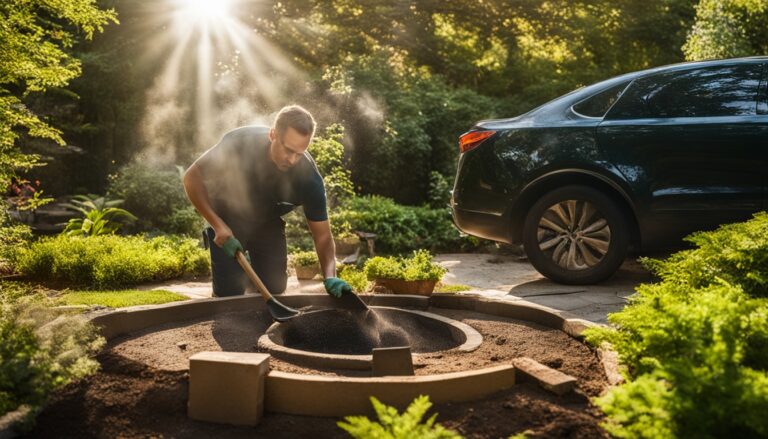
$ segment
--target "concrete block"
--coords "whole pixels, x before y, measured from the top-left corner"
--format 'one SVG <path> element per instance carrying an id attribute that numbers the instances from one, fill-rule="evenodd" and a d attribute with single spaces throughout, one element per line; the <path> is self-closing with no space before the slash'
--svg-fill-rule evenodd
<path id="1" fill-rule="evenodd" d="M 414 371 L 410 347 L 404 347 L 376 348 L 372 350 L 372 376 L 405 376 L 414 375 Z"/>
<path id="2" fill-rule="evenodd" d="M 561 395 L 571 391 L 576 385 L 577 379 L 540 363 L 532 359 L 525 357 L 521 357 L 513 360 L 513 364 L 517 371 L 520 381 L 530 380 L 535 381 L 544 388 L 556 394 Z"/>
<path id="3" fill-rule="evenodd" d="M 256 425 L 262 417 L 264 406 L 264 395 L 265 377 L 269 370 L 269 354 L 226 352 L 201 352 L 190 357 L 188 416 L 193 419 L 205 421 L 238 425 Z"/>

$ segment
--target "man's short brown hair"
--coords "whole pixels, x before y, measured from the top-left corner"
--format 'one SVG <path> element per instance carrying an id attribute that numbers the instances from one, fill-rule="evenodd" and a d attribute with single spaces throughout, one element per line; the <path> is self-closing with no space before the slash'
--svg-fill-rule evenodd
<path id="1" fill-rule="evenodd" d="M 302 135 L 311 137 L 314 133 L 316 124 L 314 119 L 308 110 L 298 105 L 291 105 L 282 108 L 277 115 L 274 123 L 274 127 L 277 133 L 281 135 L 285 133 L 289 127 L 292 128 Z"/>

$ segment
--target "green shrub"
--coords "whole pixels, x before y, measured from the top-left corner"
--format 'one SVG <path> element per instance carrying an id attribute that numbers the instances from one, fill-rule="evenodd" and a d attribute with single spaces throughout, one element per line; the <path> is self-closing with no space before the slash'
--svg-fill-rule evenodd
<path id="1" fill-rule="evenodd" d="M 356 269 L 355 267 L 347 265 L 343 265 L 338 268 L 338 277 L 349 284 L 355 292 L 364 292 L 368 290 L 369 282 L 364 271 Z"/>
<path id="2" fill-rule="evenodd" d="M 162 236 L 149 239 L 139 236 L 124 237 L 115 235 L 97 236 L 89 238 L 74 237 L 60 235 L 53 238 L 43 239 L 20 251 L 16 263 L 18 271 L 35 280 L 47 281 L 69 285 L 106 289 L 152 281 L 156 281 L 174 278 L 184 275 L 203 275 L 209 273 L 209 259 L 206 251 L 198 247 L 198 241 L 192 239 L 169 236 Z"/>
<path id="3" fill-rule="evenodd" d="M 402 206 L 390 199 L 377 196 L 367 196 L 352 198 L 331 214 L 331 222 L 348 222 L 353 230 L 370 232 L 377 234 L 376 243 L 377 251 L 399 254 L 422 248 L 426 248 L 433 251 L 466 249 L 475 246 L 477 241 L 471 238 L 462 237 L 453 224 L 449 208 L 432 209 L 425 207 Z"/>
<path id="4" fill-rule="evenodd" d="M 382 403 L 374 397 L 370 398 L 379 421 L 375 422 L 364 416 L 349 416 L 336 424 L 355 438 L 366 439 L 374 438 L 381 439 L 409 439 L 413 438 L 426 439 L 460 439 L 460 435 L 435 423 L 437 414 L 433 414 L 430 418 L 422 422 L 424 416 L 432 405 L 428 396 L 422 395 L 414 400 L 402 414 L 398 413 L 397 409 Z"/>
<path id="5" fill-rule="evenodd" d="M 17 251 L 26 246 L 32 241 L 33 237 L 31 228 L 25 224 L 14 224 L 2 225 L 0 221 L 0 259 L 9 261 L 13 261 L 16 257 Z"/>
<path id="6" fill-rule="evenodd" d="M 768 212 L 757 213 L 751 221 L 726 225 L 712 232 L 698 232 L 685 239 L 698 247 L 677 253 L 665 261 L 645 260 L 646 264 L 661 277 L 665 283 L 695 288 L 702 288 L 722 280 L 741 287 L 748 295 L 768 297 Z"/>
<path id="7" fill-rule="evenodd" d="M 3 283 L 0 287 L 0 360 L 0 415 L 13 410 L 23 404 L 36 408 L 44 404 L 51 392 L 66 385 L 75 380 L 95 372 L 99 364 L 91 358 L 104 344 L 104 340 L 98 335 L 98 331 L 90 322 L 79 316 L 58 315 L 43 306 L 44 297 L 22 286 Z"/>
<path id="8" fill-rule="evenodd" d="M 595 401 L 608 415 L 606 429 L 616 437 L 761 437 L 768 435 L 768 418 L 765 413 L 768 402 L 768 301 L 764 281 L 768 273 L 768 264 L 760 263 L 765 256 L 765 238 L 768 228 L 765 213 L 746 223 L 723 226 L 715 232 L 699 233 L 690 238 L 700 247 L 675 254 L 665 261 L 653 261 L 651 265 L 662 277 L 662 283 L 642 285 L 626 309 L 608 316 L 613 328 L 595 328 L 585 331 L 588 342 L 598 345 L 607 342 L 618 352 L 628 382 Z"/>
<path id="9" fill-rule="evenodd" d="M 316 252 L 312 251 L 301 251 L 290 254 L 290 260 L 293 266 L 305 267 L 314 266 L 320 263 Z"/>
<path id="10" fill-rule="evenodd" d="M 351 174 L 344 159 L 344 148 L 341 142 L 344 135 L 343 126 L 334 124 L 327 127 L 323 135 L 315 136 L 308 149 L 315 161 L 320 172 L 323 177 L 325 188 L 330 207 L 334 207 L 343 201 L 355 195 L 354 186 L 351 179 Z"/>
<path id="11" fill-rule="evenodd" d="M 108 193 L 108 197 L 124 199 L 123 207 L 138 217 L 138 221 L 134 225 L 133 231 L 140 232 L 158 230 L 168 233 L 183 233 L 192 236 L 197 236 L 201 233 L 201 229 L 194 230 L 193 223 L 190 218 L 194 211 L 189 211 L 190 205 L 185 194 L 181 179 L 181 171 L 178 167 L 162 168 L 151 167 L 137 162 L 125 166 L 119 170 L 110 183 Z"/>
<path id="12" fill-rule="evenodd" d="M 200 236 L 205 225 L 205 221 L 198 213 L 193 206 L 190 205 L 186 207 L 174 210 L 167 219 L 167 223 L 163 231 L 172 234 L 194 237 Z"/>
<path id="13" fill-rule="evenodd" d="M 374 257 L 366 261 L 364 269 L 366 275 L 369 280 L 380 279 L 399 279 L 408 281 L 425 280 L 431 280 L 440 281 L 447 270 L 438 264 L 432 262 L 432 255 L 426 250 L 419 250 L 413 252 L 412 256 L 407 258 L 397 257 Z"/>

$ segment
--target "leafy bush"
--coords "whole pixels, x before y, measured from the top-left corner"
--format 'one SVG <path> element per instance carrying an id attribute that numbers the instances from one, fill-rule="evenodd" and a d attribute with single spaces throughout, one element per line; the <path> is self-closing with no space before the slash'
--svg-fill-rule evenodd
<path id="1" fill-rule="evenodd" d="M 305 267 L 314 266 L 320 263 L 316 252 L 312 251 L 301 251 L 290 254 L 290 260 L 293 266 Z"/>
<path id="2" fill-rule="evenodd" d="M 433 414 L 430 418 L 422 422 L 424 416 L 432 405 L 427 395 L 421 395 L 414 400 L 402 414 L 398 413 L 397 409 L 382 403 L 374 397 L 370 398 L 379 421 L 375 422 L 364 416 L 351 416 L 345 417 L 345 421 L 337 422 L 338 426 L 346 431 L 354 438 L 367 439 L 373 438 L 384 439 L 408 439 L 412 438 L 429 439 L 460 439 L 460 435 L 435 423 L 437 414 Z"/>
<path id="3" fill-rule="evenodd" d="M 432 262 L 432 256 L 427 250 L 419 250 L 413 252 L 412 256 L 408 258 L 390 257 L 374 257 L 366 261 L 364 269 L 366 275 L 369 280 L 378 279 L 399 279 L 408 281 L 425 280 L 434 280 L 439 281 L 447 271 L 447 270 L 438 264 Z"/>
<path id="4" fill-rule="evenodd" d="M 347 265 L 341 265 L 338 270 L 338 274 L 339 278 L 347 282 L 355 292 L 364 292 L 368 290 L 369 282 L 364 271 L 356 269 L 355 267 Z"/>
<path id="5" fill-rule="evenodd" d="M 432 209 L 425 207 L 417 207 L 400 205 L 387 198 L 376 196 L 366 196 L 352 198 L 331 214 L 331 222 L 348 222 L 353 230 L 365 231 L 377 234 L 376 243 L 377 250 L 387 253 L 404 253 L 421 248 L 426 248 L 433 251 L 465 249 L 476 245 L 477 241 L 472 238 L 462 237 L 453 224 L 449 208 Z"/>
<path id="6" fill-rule="evenodd" d="M 665 261 L 647 260 L 644 262 L 660 276 L 665 283 L 694 288 L 700 288 L 717 283 L 722 280 L 742 288 L 747 294 L 758 297 L 768 297 L 768 212 L 757 213 L 751 221 L 726 225 L 714 231 L 695 233 L 685 239 L 696 245 L 695 249 L 678 252 Z"/>
<path id="7" fill-rule="evenodd" d="M 137 218 L 129 212 L 123 209 L 116 207 L 123 203 L 123 200 L 110 200 L 105 197 L 101 197 L 94 195 L 77 195 L 72 198 L 71 203 L 64 204 L 65 207 L 78 212 L 84 217 L 70 219 L 67 224 L 62 233 L 72 236 L 94 236 L 112 234 L 116 232 L 125 224 L 136 220 Z"/>
<path id="8" fill-rule="evenodd" d="M 628 382 L 595 401 L 609 416 L 605 428 L 616 437 L 755 437 L 768 435 L 768 418 L 764 415 L 768 402 L 768 302 L 765 282 L 768 270 L 765 260 L 768 225 L 765 213 L 748 222 L 724 226 L 714 232 L 698 233 L 690 238 L 699 248 L 677 253 L 665 261 L 651 261 L 651 265 L 662 278 L 662 283 L 639 286 L 636 295 L 625 309 L 608 317 L 614 328 L 594 328 L 585 332 L 588 341 L 597 345 L 607 342 L 619 353 Z"/>
<path id="9" fill-rule="evenodd" d="M 200 235 L 205 225 L 205 221 L 198 213 L 193 206 L 189 205 L 189 206 L 175 210 L 168 216 L 166 225 L 163 230 L 163 231 L 167 233 L 193 237 L 196 237 Z"/>
<path id="10" fill-rule="evenodd" d="M 365 193 L 379 194 L 396 199 L 400 203 L 416 204 L 427 202 L 431 170 L 447 176 L 454 171 L 458 155 L 457 138 L 476 121 L 496 115 L 499 101 L 482 95 L 470 89 L 450 85 L 445 78 L 413 63 L 404 52 L 381 47 L 369 54 L 345 57 L 341 63 L 326 70 L 325 81 L 344 103 L 339 119 L 344 120 L 354 147 L 351 151 L 351 164 L 353 179 Z"/>
<path id="11" fill-rule="evenodd" d="M 149 231 L 158 230 L 169 233 L 180 233 L 190 236 L 197 236 L 201 233 L 202 218 L 196 222 L 192 221 L 191 217 L 198 214 L 191 210 L 182 185 L 180 168 L 156 168 L 137 162 L 125 166 L 113 177 L 108 190 L 108 197 L 124 199 L 123 207 L 139 218 L 135 224 L 134 231 Z"/>
<path id="12" fill-rule="evenodd" d="M 342 125 L 334 124 L 326 128 L 324 135 L 315 137 L 308 149 L 314 159 L 323 178 L 329 205 L 333 208 L 343 201 L 355 195 L 354 186 L 351 179 L 351 173 L 346 165 L 344 158 L 344 148 L 341 142 L 344 134 Z"/>
<path id="13" fill-rule="evenodd" d="M 80 316 L 57 315 L 43 306 L 44 295 L 36 294 L 25 287 L 3 282 L 0 286 L 0 360 L 0 415 L 13 410 L 24 404 L 35 408 L 41 406 L 51 392 L 75 380 L 95 372 L 99 364 L 91 358 L 105 343 L 95 327 Z"/>
<path id="14" fill-rule="evenodd" d="M 2 225 L 0 222 L 0 259 L 11 261 L 15 259 L 17 251 L 30 243 L 33 238 L 32 230 L 28 225 L 24 224 Z"/>
<path id="15" fill-rule="evenodd" d="M 36 280 L 105 289 L 136 284 L 143 282 L 164 280 L 186 275 L 203 275 L 209 273 L 209 259 L 206 251 L 198 247 L 197 240 L 170 236 L 163 236 L 149 239 L 139 236 L 124 237 L 113 235 L 97 236 L 89 238 L 74 237 L 60 235 L 53 238 L 43 239 L 20 251 L 16 263 L 18 271 Z"/>

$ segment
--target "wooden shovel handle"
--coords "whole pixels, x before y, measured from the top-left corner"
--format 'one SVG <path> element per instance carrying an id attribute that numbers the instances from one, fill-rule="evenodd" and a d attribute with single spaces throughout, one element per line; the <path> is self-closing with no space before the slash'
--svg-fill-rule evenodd
<path id="1" fill-rule="evenodd" d="M 252 282 L 257 288 L 263 299 L 267 301 L 274 299 L 261 280 L 258 276 L 254 271 L 242 251 L 237 250 L 235 257 L 238 262 Z"/>

